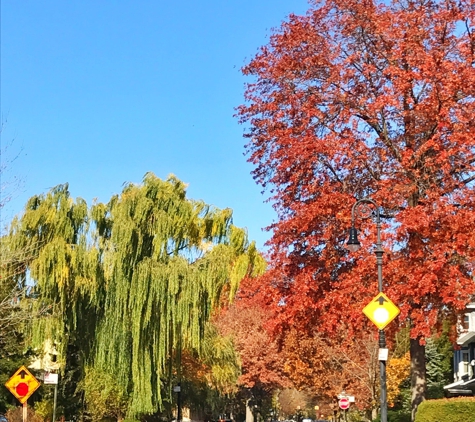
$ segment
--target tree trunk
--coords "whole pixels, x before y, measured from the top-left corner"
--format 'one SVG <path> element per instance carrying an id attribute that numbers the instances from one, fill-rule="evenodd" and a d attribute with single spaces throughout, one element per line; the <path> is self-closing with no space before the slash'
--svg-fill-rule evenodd
<path id="1" fill-rule="evenodd" d="M 420 344 L 420 337 L 414 339 L 410 338 L 411 377 L 411 389 L 412 393 L 411 410 L 411 421 L 414 422 L 417 409 L 420 403 L 425 400 L 426 392 L 426 376 L 425 353 L 425 346 Z"/>
<path id="2" fill-rule="evenodd" d="M 246 417 L 245 422 L 255 422 L 254 419 L 254 417 L 253 408 L 249 405 L 249 399 L 246 403 Z"/>
<path id="3" fill-rule="evenodd" d="M 373 407 L 371 411 L 371 421 L 373 421 L 377 419 L 378 415 L 379 412 L 377 411 L 379 410 L 378 407 Z"/>

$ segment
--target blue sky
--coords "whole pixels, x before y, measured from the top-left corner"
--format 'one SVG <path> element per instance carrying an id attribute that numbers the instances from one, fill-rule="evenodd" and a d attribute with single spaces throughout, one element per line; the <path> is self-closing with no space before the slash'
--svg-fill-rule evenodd
<path id="1" fill-rule="evenodd" d="M 73 196 L 84 198 L 90 205 L 94 197 L 103 202 L 120 191 L 125 182 L 139 183 L 149 170 L 162 179 L 172 173 L 189 185 L 188 196 L 221 207 L 233 208 L 235 225 L 248 228 L 249 236 L 261 248 L 270 235 L 261 230 L 276 218 L 272 208 L 250 174 L 252 168 L 244 155 L 243 128 L 233 116 L 235 107 L 242 103 L 245 79 L 239 71 L 268 40 L 270 33 L 291 13 L 304 14 L 308 7 L 307 0 L 203 0 L 199 1 L 121 0 L 2 0 L 1 5 L 1 112 L 3 127 L 1 138 L 3 149 L 2 164 L 8 168 L 2 174 L 3 184 L 19 178 L 22 186 L 8 188 L 14 197 L 2 212 L 4 221 L 19 213 L 30 196 L 48 191 L 52 186 L 68 182 Z M 9 163 L 19 153 L 19 158 Z"/>

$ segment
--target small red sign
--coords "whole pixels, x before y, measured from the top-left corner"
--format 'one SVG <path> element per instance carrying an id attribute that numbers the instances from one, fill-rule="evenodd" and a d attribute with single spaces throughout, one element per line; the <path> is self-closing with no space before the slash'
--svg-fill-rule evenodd
<path id="1" fill-rule="evenodd" d="M 349 408 L 350 407 L 350 403 L 348 398 L 347 398 L 344 397 L 339 400 L 339 407 L 343 410 L 345 410 Z"/>
<path id="2" fill-rule="evenodd" d="M 18 395 L 22 397 L 26 396 L 28 394 L 29 390 L 28 384 L 24 383 L 25 382 L 20 382 L 15 388 Z"/>

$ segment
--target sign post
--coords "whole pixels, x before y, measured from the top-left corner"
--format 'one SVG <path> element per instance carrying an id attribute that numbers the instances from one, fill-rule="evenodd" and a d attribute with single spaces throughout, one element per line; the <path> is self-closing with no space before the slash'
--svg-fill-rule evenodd
<path id="1" fill-rule="evenodd" d="M 53 416 L 52 421 L 55 422 L 56 418 L 57 399 L 58 387 L 58 373 L 46 372 L 44 374 L 44 384 L 51 384 L 55 385 L 54 391 L 53 412 Z"/>
<path id="2" fill-rule="evenodd" d="M 382 259 L 382 250 L 379 242 L 378 245 L 378 274 L 379 294 L 368 303 L 363 310 L 363 313 L 376 325 L 379 330 L 379 353 L 381 385 L 381 422 L 387 422 L 387 397 L 386 374 L 386 363 L 388 359 L 388 350 L 386 347 L 386 342 L 384 328 L 397 317 L 400 312 L 399 308 L 382 292 L 382 277 L 381 273 Z"/>
<path id="3" fill-rule="evenodd" d="M 23 422 L 27 422 L 27 400 L 34 392 L 40 386 L 40 382 L 31 374 L 25 366 L 21 366 L 10 378 L 5 384 L 8 390 L 22 403 L 23 407 Z"/>

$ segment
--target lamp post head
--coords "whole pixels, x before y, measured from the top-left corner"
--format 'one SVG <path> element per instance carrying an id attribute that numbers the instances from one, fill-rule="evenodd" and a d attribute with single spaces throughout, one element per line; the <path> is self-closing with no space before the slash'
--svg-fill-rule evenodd
<path id="1" fill-rule="evenodd" d="M 357 237 L 357 231 L 355 227 L 351 227 L 349 233 L 349 238 L 347 242 L 347 249 L 351 251 L 351 252 L 355 252 L 360 249 L 361 245 Z"/>

